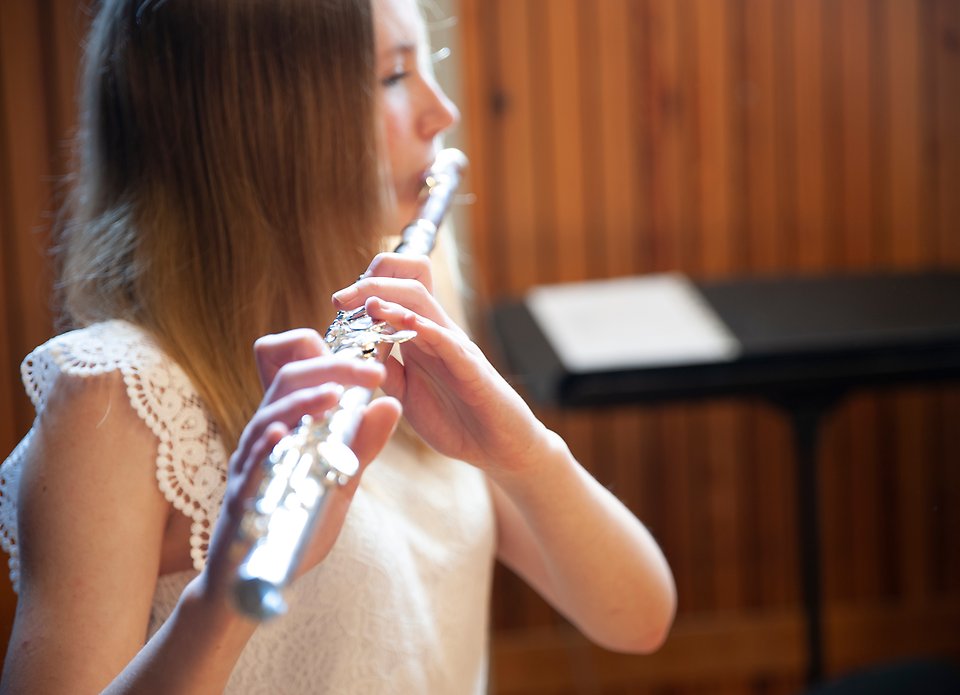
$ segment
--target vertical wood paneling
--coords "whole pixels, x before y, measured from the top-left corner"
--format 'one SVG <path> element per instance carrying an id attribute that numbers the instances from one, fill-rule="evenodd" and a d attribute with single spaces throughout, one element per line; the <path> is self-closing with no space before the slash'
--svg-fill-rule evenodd
<path id="1" fill-rule="evenodd" d="M 775 127 L 777 120 L 777 108 L 775 84 L 776 44 L 774 4 L 766 0 L 745 0 L 742 13 L 744 45 L 742 88 L 745 125 L 745 175 L 742 193 L 746 197 L 745 242 L 745 254 L 753 270 L 761 272 L 772 272 L 784 266 L 782 236 L 778 232 L 779 177 L 778 146 Z"/>
<path id="2" fill-rule="evenodd" d="M 939 256 L 948 263 L 960 264 L 960 235 L 957 231 L 957 222 L 960 218 L 960 198 L 957 194 L 957 183 L 960 179 L 960 140 L 957 136 L 957 120 L 960 113 L 960 4 L 952 0 L 938 0 L 935 4 L 933 35 L 928 39 L 934 48 L 933 65 L 928 67 L 935 75 L 936 146 L 938 206 L 938 242 Z"/>
<path id="3" fill-rule="evenodd" d="M 891 193 L 890 189 L 891 179 L 889 172 L 891 168 L 890 133 L 891 118 L 886 110 L 887 102 L 886 91 L 888 50 L 886 17 L 881 2 L 872 1 L 868 5 L 868 19 L 870 30 L 870 53 L 872 64 L 870 87 L 870 107 L 872 115 L 871 131 L 872 167 L 869 172 L 871 179 L 871 189 L 874 193 L 874 206 L 875 216 L 870 231 L 874 248 L 874 264 L 885 268 L 891 266 L 891 230 L 888 203 Z"/>
<path id="4" fill-rule="evenodd" d="M 797 42 L 797 61 L 802 54 L 816 52 L 818 59 L 809 69 L 817 70 L 816 81 L 805 89 L 816 92 L 808 119 L 799 121 L 799 148 L 814 146 L 818 148 L 806 158 L 798 152 L 798 163 L 812 167 L 806 172 L 801 170 L 798 178 L 810 187 L 813 198 L 801 199 L 801 208 L 813 202 L 812 216 L 806 219 L 802 247 L 811 251 L 801 267 L 828 269 L 843 266 L 843 182 L 845 173 L 843 151 L 843 74 L 839 68 L 843 63 L 840 4 L 827 1 L 815 4 Z M 849 597 L 852 580 L 848 567 L 853 556 L 859 557 L 855 539 L 851 532 L 850 470 L 844 457 L 843 434 L 835 412 L 821 423 L 818 462 L 820 485 L 820 522 L 823 528 L 837 530 L 823 535 L 821 556 L 822 592 L 826 601 Z M 812 235 L 813 243 L 806 243 L 806 235 Z M 810 138 L 804 141 L 803 133 Z"/>
<path id="5" fill-rule="evenodd" d="M 4 239 L 6 250 L 5 282 L 8 294 L 8 336 L 10 355 L 17 362 L 36 344 L 49 336 L 51 320 L 48 304 L 50 281 L 49 269 L 45 260 L 47 237 L 40 227 L 42 214 L 50 202 L 49 181 L 53 172 L 48 125 L 49 104 L 46 91 L 44 31 L 39 3 L 3 3 L 0 9 L 0 65 L 4 110 L 3 150 L 8 160 L 6 164 L 9 208 L 5 214 L 14 233 Z M 29 403 L 22 391 L 14 397 L 12 418 L 18 432 L 24 433 L 34 417 Z"/>
<path id="6" fill-rule="evenodd" d="M 633 89 L 631 44 L 641 29 L 638 21 L 625 21 L 632 17 L 628 0 L 610 0 L 596 5 L 597 39 L 600 68 L 597 75 L 598 93 L 596 102 L 587 102 L 587 107 L 595 116 L 598 150 L 601 154 L 602 164 L 595 177 L 599 186 L 593 189 L 598 198 L 599 212 L 597 222 L 588 224 L 589 244 L 603 250 L 604 273 L 611 278 L 637 272 L 638 243 L 635 232 L 639 225 L 638 203 L 641 181 L 635 153 L 637 148 L 637 118 L 640 105 Z"/>
<path id="7" fill-rule="evenodd" d="M 791 453 L 791 433 L 781 414 L 767 405 L 754 409 L 752 425 L 748 430 L 753 436 L 747 439 L 754 445 L 743 454 L 754 459 L 753 469 L 756 473 L 757 517 L 752 529 L 757 535 L 756 546 L 758 555 L 751 559 L 757 568 L 760 587 L 752 602 L 766 608 L 779 608 L 797 603 L 799 597 L 798 564 L 795 540 L 797 536 L 794 462 Z"/>
<path id="8" fill-rule="evenodd" d="M 796 3 L 774 2 L 773 7 L 773 31 L 775 44 L 774 65 L 775 78 L 772 97 L 776 104 L 776 117 L 773 127 L 776 134 L 776 156 L 780 172 L 777 191 L 779 219 L 775 234 L 780 237 L 785 261 L 783 271 L 793 270 L 797 267 L 798 249 L 802 241 L 798 211 L 797 123 L 798 119 L 796 97 L 797 69 L 795 65 L 793 7 Z"/>
<path id="9" fill-rule="evenodd" d="M 700 274 L 707 277 L 720 275 L 737 265 L 733 245 L 733 219 L 734 149 L 732 117 L 733 79 L 731 72 L 730 28 L 728 20 L 733 3 L 719 3 L 714 0 L 698 0 L 691 9 L 696 19 L 696 41 L 698 48 L 698 68 L 697 72 L 699 151 L 698 167 L 699 179 L 696 194 L 700 202 L 698 257 L 697 268 Z"/>
<path id="10" fill-rule="evenodd" d="M 552 95 L 550 37 L 548 30 L 546 11 L 549 3 L 542 0 L 529 0 L 531 22 L 527 38 L 531 62 L 532 86 L 531 116 L 534 124 L 532 145 L 534 150 L 535 197 L 527 203 L 533 206 L 537 225 L 535 231 L 540 259 L 536 281 L 540 283 L 558 282 L 557 269 L 561 257 L 560 243 L 554 234 L 556 222 L 554 172 L 556 165 L 555 143 L 553 134 L 556 128 L 553 117 L 553 99 Z M 504 172 L 489 172 L 494 176 L 502 176 Z M 509 69 L 509 60 L 505 65 L 505 69 Z M 515 59 L 519 56 L 508 56 Z"/>
<path id="11" fill-rule="evenodd" d="M 491 50 L 490 42 L 495 39 L 495 4 L 491 2 L 485 6 L 477 3 L 465 2 L 460 5 L 461 23 L 471 29 L 462 33 L 464 80 L 470 87 L 463 90 L 463 121 L 468 124 L 466 140 L 469 146 L 470 165 L 464 183 L 478 200 L 490 200 L 493 196 L 493 189 L 488 183 L 494 180 L 492 172 L 502 172 L 502 165 L 494 167 L 488 152 L 496 147 L 499 139 L 494 131 L 500 103 L 496 90 L 498 82 L 490 65 L 500 53 Z M 497 234 L 473 234 L 470 243 L 467 276 L 477 294 L 478 306 L 476 310 L 481 312 L 497 286 L 491 280 L 491 268 L 496 267 L 494 251 Z M 476 229 L 495 230 L 494 215 L 496 207 L 482 204 L 475 204 L 470 207 L 470 223 Z M 482 317 L 476 316 L 475 324 L 483 325 Z"/>
<path id="12" fill-rule="evenodd" d="M 817 1 L 797 42 L 797 55 L 816 52 L 818 60 L 809 68 L 817 70 L 815 86 L 807 85 L 808 91 L 815 89 L 816 98 L 810 109 L 810 121 L 800 121 L 798 143 L 801 149 L 815 144 L 819 149 L 805 161 L 804 156 L 798 152 L 798 163 L 812 167 L 808 172 L 800 171 L 799 179 L 809 184 L 817 206 L 805 223 L 810 229 L 800 231 L 804 236 L 811 235 L 816 242 L 800 246 L 810 248 L 809 267 L 830 269 L 842 265 L 842 244 L 837 240 L 842 231 L 842 196 L 840 189 L 843 173 L 842 144 L 842 82 L 838 66 L 842 64 L 839 27 L 840 9 L 837 3 Z M 850 596 L 851 575 L 847 566 L 859 552 L 851 532 L 849 468 L 845 463 L 836 413 L 831 413 L 820 426 L 818 463 L 821 527 L 838 531 L 823 534 L 821 559 L 822 591 L 825 601 L 833 601 Z M 804 143 L 803 132 L 811 139 Z"/>
<path id="13" fill-rule="evenodd" d="M 584 76 L 580 69 L 581 57 L 581 43 L 579 39 L 578 4 L 576 0 L 551 0 L 543 4 L 542 25 L 549 39 L 549 68 L 545 77 L 550 84 L 549 105 L 552 121 L 552 153 L 553 171 L 543 172 L 549 178 L 553 191 L 553 209 L 550 216 L 549 237 L 540 239 L 544 246 L 555 244 L 558 253 L 552 273 L 557 280 L 574 281 L 587 278 L 586 225 L 584 191 L 584 150 L 580 98 Z"/>
<path id="14" fill-rule="evenodd" d="M 921 87 L 923 83 L 919 60 L 919 3 L 899 0 L 886 0 L 880 4 L 885 15 L 887 50 L 885 64 L 880 68 L 885 71 L 886 99 L 884 111 L 889 114 L 890 159 L 897 164 L 889 170 L 890 178 L 888 208 L 892 257 L 898 265 L 916 267 L 925 260 L 925 242 L 929 232 L 920 227 L 921 213 L 922 156 L 921 137 Z"/>
<path id="15" fill-rule="evenodd" d="M 844 229 L 843 196 L 844 159 L 843 154 L 843 97 L 845 89 L 842 70 L 842 45 L 844 40 L 841 21 L 842 4 L 825 0 L 821 6 L 822 60 L 821 64 L 823 103 L 823 144 L 824 160 L 822 188 L 824 205 L 823 238 L 825 258 L 829 260 L 825 267 L 842 267 Z"/>
<path id="16" fill-rule="evenodd" d="M 960 264 L 958 130 L 960 119 L 960 5 L 949 0 L 716 0 L 526 1 L 527 23 L 538 28 L 526 45 L 490 37 L 504 70 L 530 55 L 534 196 L 515 195 L 508 205 L 533 218 L 541 269 L 510 279 L 518 293 L 538 282 L 676 269 L 698 278 L 754 273 L 814 272 Z M 546 414 L 572 441 L 588 467 L 611 480 L 616 490 L 636 483 L 645 489 L 621 494 L 651 516 L 675 570 L 682 615 L 797 605 L 798 597 L 794 476 L 790 432 L 778 412 L 760 405 L 728 404 L 616 410 L 580 418 Z M 860 394 L 842 404 L 823 428 L 822 478 L 825 573 L 828 601 L 928 601 L 932 588 L 952 596 L 960 592 L 960 563 L 947 548 L 960 541 L 960 497 L 947 456 L 956 457 L 956 388 L 932 396 L 918 389 L 891 395 Z M 726 683 L 735 692 L 793 692 L 796 674 Z M 686 685 L 669 692 L 697 693 Z"/>
<path id="17" fill-rule="evenodd" d="M 930 427 L 930 393 L 923 391 L 909 390 L 896 396 L 897 449 L 897 478 L 899 497 L 897 521 L 900 562 L 903 595 L 908 601 L 919 602 L 931 592 L 932 547 L 927 539 L 932 538 L 933 513 L 931 479 L 934 468 L 927 465 L 918 470 L 917 461 L 930 462 L 936 454 L 930 446 L 932 431 Z"/>
<path id="18" fill-rule="evenodd" d="M 658 437 L 657 458 L 653 465 L 663 466 L 663 487 L 660 491 L 672 512 L 658 538 L 673 569 L 678 597 L 678 610 L 682 615 L 697 609 L 696 586 L 698 560 L 707 560 L 696 556 L 698 529 L 694 522 L 694 509 L 701 507 L 701 500 L 694 494 L 690 472 L 692 468 L 689 442 L 686 437 L 688 419 L 686 410 L 674 406 L 663 410 L 658 415 Z"/>
<path id="19" fill-rule="evenodd" d="M 842 122 L 842 178 L 844 221 L 841 252 L 844 266 L 855 268 L 869 267 L 874 257 L 873 239 L 870 234 L 873 227 L 874 197 L 871 187 L 872 149 L 871 128 L 873 123 L 870 97 L 871 73 L 876 67 L 871 59 L 870 44 L 869 0 L 851 0 L 837 4 L 840 12 L 841 57 L 839 66 L 843 87 L 841 94 Z"/>
<path id="20" fill-rule="evenodd" d="M 741 194 L 744 198 L 744 255 L 752 271 L 760 273 L 774 273 L 788 265 L 781 230 L 781 189 L 783 185 L 780 141 L 777 134 L 778 110 L 783 106 L 776 101 L 778 42 L 775 4 L 764 0 L 744 0 L 740 17 L 743 41 L 741 63 L 737 68 L 742 76 L 744 148 L 744 174 Z M 757 606 L 776 607 L 786 605 L 795 600 L 795 567 L 792 546 L 783 541 L 793 537 L 794 507 L 792 503 L 793 477 L 790 460 L 769 455 L 774 451 L 790 451 L 787 431 L 777 414 L 768 407 L 755 407 L 745 414 L 748 442 L 743 463 L 749 479 L 744 488 L 744 506 L 752 513 L 744 523 L 755 534 L 744 577 L 748 602 Z"/>
<path id="21" fill-rule="evenodd" d="M 845 544 L 840 548 L 857 553 L 856 561 L 845 566 L 841 559 L 840 563 L 848 580 L 849 594 L 866 599 L 879 599 L 886 584 L 881 573 L 877 571 L 882 555 L 888 551 L 888 545 L 881 536 L 881 521 L 886 505 L 881 493 L 880 478 L 877 468 L 880 460 L 875 433 L 878 423 L 876 399 L 855 397 L 848 401 L 836 416 L 836 436 L 838 459 L 846 463 L 848 487 L 842 493 L 855 494 L 856 504 L 842 507 L 851 510 L 845 515 L 843 527 L 836 527 Z M 835 504 L 843 504 L 839 499 Z"/>
<path id="22" fill-rule="evenodd" d="M 960 506 L 957 502 L 956 491 L 960 489 L 960 468 L 957 464 L 960 459 L 960 438 L 958 434 L 957 415 L 960 411 L 960 388 L 944 389 L 939 401 L 943 415 L 939 435 L 936 440 L 940 454 L 934 463 L 937 473 L 934 497 L 932 504 L 934 512 L 934 532 L 935 536 L 933 556 L 938 560 L 934 573 L 938 580 L 935 586 L 939 594 L 953 596 L 960 590 L 960 553 L 956 553 L 957 541 L 960 536 Z"/>
<path id="23" fill-rule="evenodd" d="M 795 210 L 798 237 L 796 243 L 798 269 L 809 271 L 821 268 L 828 263 L 824 211 L 825 154 L 824 149 L 823 62 L 822 0 L 789 3 L 793 11 L 793 62 L 795 78 L 794 89 L 795 127 L 797 204 Z"/>
<path id="24" fill-rule="evenodd" d="M 46 72 L 50 107 L 49 114 L 50 136 L 59 171 L 66 171 L 65 165 L 70 152 L 70 140 L 75 133 L 76 121 L 75 95 L 81 51 L 85 28 L 89 19 L 89 12 L 75 0 L 46 0 L 42 3 L 45 8 L 42 20 L 48 27 L 49 47 Z"/>
<path id="25" fill-rule="evenodd" d="M 839 71 L 843 88 L 840 96 L 842 148 L 841 152 L 842 230 L 839 252 L 841 266 L 857 270 L 871 267 L 876 257 L 875 240 L 872 235 L 876 204 L 870 173 L 873 165 L 871 93 L 872 71 L 878 69 L 871 55 L 869 0 L 853 0 L 836 4 L 833 16 L 839 11 L 840 60 Z M 877 405 L 874 398 L 854 398 L 837 414 L 836 441 L 838 456 L 847 462 L 848 480 L 857 481 L 857 513 L 848 515 L 847 524 L 837 531 L 845 530 L 842 548 L 856 548 L 859 560 L 846 572 L 853 595 L 877 599 L 881 596 L 884 583 L 876 570 L 882 548 L 878 525 L 881 505 L 876 445 Z"/>
<path id="26" fill-rule="evenodd" d="M 960 197 L 957 193 L 960 176 L 960 138 L 956 137 L 960 110 L 960 4 L 952 0 L 937 0 L 933 2 L 931 36 L 927 39 L 931 48 L 933 65 L 928 67 L 934 74 L 935 121 L 934 132 L 937 191 L 937 245 L 939 257 L 946 263 L 960 265 L 960 234 L 957 229 L 960 218 Z M 937 441 L 940 445 L 940 483 L 937 487 L 936 516 L 935 526 L 938 531 L 935 557 L 939 560 L 940 589 L 945 593 L 955 592 L 960 585 L 960 553 L 955 552 L 956 540 L 960 535 L 960 505 L 948 492 L 960 489 L 960 439 L 958 432 L 958 414 L 960 410 L 960 389 L 945 390 L 938 404 L 941 415 L 941 431 Z"/>
<path id="27" fill-rule="evenodd" d="M 500 161 L 505 163 L 510 172 L 509 177 L 497 177 L 504 205 L 499 210 L 498 227 L 504 231 L 499 235 L 510 243 L 501 259 L 507 270 L 504 285 L 511 294 L 519 293 L 524 289 L 530 275 L 539 276 L 541 255 L 538 251 L 538 238 L 530 232 L 535 229 L 534 208 L 529 204 L 534 197 L 532 134 L 535 125 L 531 116 L 531 73 L 529 61 L 520 59 L 498 67 L 499 86 L 504 104 L 499 122 L 502 134 L 499 143 Z M 534 29 L 530 23 L 530 7 L 528 3 L 503 2 L 498 5 L 498 37 L 508 45 L 524 45 Z"/>
<path id="28" fill-rule="evenodd" d="M 651 0 L 635 6 L 644 11 L 644 41 L 633 52 L 643 82 L 635 90 L 641 94 L 643 102 L 639 110 L 648 115 L 644 135 L 635 147 L 641 155 L 645 173 L 641 181 L 647 205 L 640 215 L 642 220 L 648 220 L 645 227 L 650 241 L 646 246 L 648 256 L 638 264 L 641 269 L 658 272 L 674 270 L 683 266 L 691 230 L 692 213 L 684 214 L 691 202 L 686 190 L 688 163 L 687 148 L 694 109 L 690 91 L 692 81 L 685 79 L 686 60 L 696 55 L 695 49 L 682 48 L 682 30 L 676 4 L 668 0 Z M 638 231 L 644 228 L 638 219 Z"/>
<path id="29" fill-rule="evenodd" d="M 586 78 L 581 81 L 578 101 L 581 136 L 581 180 L 583 200 L 583 228 L 584 236 L 582 249 L 586 268 L 586 278 L 610 277 L 606 267 L 606 255 L 602 240 L 614 236 L 607 230 L 603 212 L 603 191 L 604 183 L 601 177 L 604 167 L 602 141 L 599 135 L 601 124 L 601 111 L 595 107 L 601 102 L 601 76 L 604 68 L 600 51 L 601 39 L 598 12 L 578 2 L 576 9 L 577 39 L 580 45 L 578 72 Z"/>
<path id="30" fill-rule="evenodd" d="M 891 177 L 889 205 L 890 233 L 892 260 L 899 265 L 915 267 L 931 260 L 927 252 L 930 233 L 922 224 L 921 186 L 923 182 L 921 123 L 921 89 L 923 82 L 920 67 L 919 28 L 920 4 L 888 0 L 884 4 L 888 46 L 886 67 L 891 160 L 896 164 L 888 170 Z M 929 508 L 925 474 L 916 470 L 915 459 L 928 460 L 924 455 L 928 420 L 925 394 L 912 392 L 895 396 L 892 405 L 896 435 L 898 499 L 897 508 L 898 547 L 900 558 L 901 590 L 908 599 L 916 601 L 922 598 L 929 583 L 928 544 L 916 541 L 930 536 L 927 532 Z"/>
<path id="31" fill-rule="evenodd" d="M 732 101 L 732 66 L 730 9 L 735 5 L 702 0 L 691 9 L 696 21 L 698 108 L 698 184 L 695 195 L 700 199 L 696 272 L 703 277 L 716 276 L 736 265 L 733 243 L 734 195 L 732 186 L 735 176 Z M 735 609 L 742 605 L 741 552 L 744 531 L 740 522 L 739 483 L 740 461 L 736 454 L 736 441 L 741 422 L 737 413 L 728 405 L 709 405 L 702 414 L 705 436 L 699 442 L 706 474 L 705 503 L 709 520 L 712 574 L 711 604 L 721 609 Z"/>

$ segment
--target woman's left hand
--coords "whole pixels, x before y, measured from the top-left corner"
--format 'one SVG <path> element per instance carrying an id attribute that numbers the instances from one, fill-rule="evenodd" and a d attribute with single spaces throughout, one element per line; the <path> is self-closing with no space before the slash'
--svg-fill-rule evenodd
<path id="1" fill-rule="evenodd" d="M 425 441 L 442 454 L 471 463 L 492 473 L 519 466 L 536 454 L 548 432 L 517 393 L 498 373 L 478 348 L 448 316 L 433 296 L 433 284 L 429 258 L 385 253 L 377 256 L 361 281 L 334 294 L 334 304 L 343 311 L 364 305 L 371 318 L 384 321 L 397 330 L 415 330 L 418 336 L 400 346 L 402 363 L 393 357 L 389 357 L 383 391 L 401 401 L 406 418 Z"/>

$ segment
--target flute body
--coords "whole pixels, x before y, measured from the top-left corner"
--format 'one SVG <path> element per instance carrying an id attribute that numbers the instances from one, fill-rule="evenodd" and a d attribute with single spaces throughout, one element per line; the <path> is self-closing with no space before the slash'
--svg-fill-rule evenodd
<path id="1" fill-rule="evenodd" d="M 236 603 L 241 612 L 254 619 L 262 620 L 284 613 L 287 607 L 282 593 L 292 579 L 332 489 L 347 484 L 359 469 L 359 462 L 350 447 L 365 408 L 372 398 L 372 392 L 362 387 L 351 387 L 344 391 L 337 405 L 320 421 L 305 415 L 298 426 L 278 443 L 267 460 L 264 479 L 244 514 L 236 541 L 246 554 L 238 569 L 235 587 Z M 460 150 L 446 149 L 439 152 L 426 177 L 426 194 L 415 219 L 403 229 L 396 253 L 428 255 L 434 247 L 437 231 L 460 181 L 467 159 Z M 415 336 L 413 331 L 394 332 L 384 322 L 373 322 L 362 307 L 349 312 L 339 312 L 327 331 L 325 340 L 332 352 L 360 359 L 378 359 L 380 345 L 403 342 Z"/>

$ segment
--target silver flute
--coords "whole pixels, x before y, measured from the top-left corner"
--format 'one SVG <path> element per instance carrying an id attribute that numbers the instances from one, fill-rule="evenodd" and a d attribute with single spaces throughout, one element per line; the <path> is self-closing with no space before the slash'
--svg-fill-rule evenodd
<path id="1" fill-rule="evenodd" d="M 283 592 L 292 580 L 332 489 L 347 484 L 359 470 L 359 461 L 350 447 L 365 408 L 374 396 L 371 390 L 361 387 L 346 388 L 336 406 L 319 421 L 305 415 L 296 428 L 278 442 L 265 462 L 265 475 L 256 495 L 248 505 L 241 522 L 237 542 L 247 552 L 237 571 L 235 598 L 239 611 L 256 620 L 264 620 L 287 612 Z M 467 163 L 467 157 L 457 149 L 445 149 L 439 152 L 425 179 L 425 193 L 416 218 L 403 229 L 395 253 L 428 255 L 434 247 L 438 228 L 451 202 Z M 384 322 L 374 322 L 362 307 L 348 312 L 339 312 L 327 331 L 324 339 L 332 352 L 360 359 L 377 359 L 384 351 L 378 349 L 380 345 L 404 342 L 416 336 L 414 331 L 394 331 Z"/>

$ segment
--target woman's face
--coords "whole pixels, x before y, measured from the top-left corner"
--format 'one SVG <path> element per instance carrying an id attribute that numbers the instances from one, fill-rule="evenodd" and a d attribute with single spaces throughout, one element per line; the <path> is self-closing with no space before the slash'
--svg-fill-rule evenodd
<path id="1" fill-rule="evenodd" d="M 384 126 L 389 172 L 394 188 L 397 206 L 396 233 L 415 214 L 419 193 L 423 184 L 425 172 L 433 160 L 438 149 L 438 136 L 459 120 L 459 112 L 436 83 L 430 66 L 425 26 L 415 0 L 374 0 L 379 102 Z"/>

